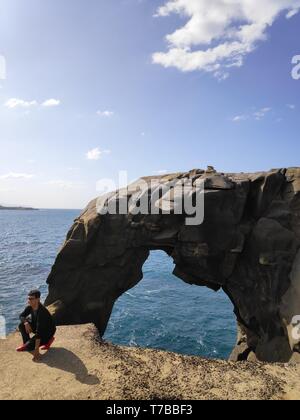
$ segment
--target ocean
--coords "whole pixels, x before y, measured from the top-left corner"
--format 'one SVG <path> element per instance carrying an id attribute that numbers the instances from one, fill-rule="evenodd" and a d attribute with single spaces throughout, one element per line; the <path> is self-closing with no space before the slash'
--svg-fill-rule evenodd
<path id="1" fill-rule="evenodd" d="M 236 337 L 236 325 L 232 304 L 223 292 L 216 293 L 206 288 L 188 285 L 171 274 L 174 267 L 172 259 L 160 251 L 154 251 L 144 266 L 144 279 L 134 288 L 130 290 L 117 301 L 104 338 L 116 344 L 147 347 L 212 358 L 227 359 L 235 343 Z M 25 306 L 27 293 L 30 289 L 39 288 L 45 298 L 47 294 L 46 280 L 56 256 L 74 219 L 80 214 L 78 210 L 5 211 L 0 211 L 0 315 L 6 318 L 7 333 L 12 332 L 18 324 L 18 316 Z"/>

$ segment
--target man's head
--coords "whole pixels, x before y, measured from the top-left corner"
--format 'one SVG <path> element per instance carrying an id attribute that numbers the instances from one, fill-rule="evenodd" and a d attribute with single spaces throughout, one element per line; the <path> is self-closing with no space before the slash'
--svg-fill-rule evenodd
<path id="1" fill-rule="evenodd" d="M 28 293 L 28 304 L 33 308 L 39 307 L 38 306 L 40 302 L 41 294 L 39 290 L 33 290 Z"/>

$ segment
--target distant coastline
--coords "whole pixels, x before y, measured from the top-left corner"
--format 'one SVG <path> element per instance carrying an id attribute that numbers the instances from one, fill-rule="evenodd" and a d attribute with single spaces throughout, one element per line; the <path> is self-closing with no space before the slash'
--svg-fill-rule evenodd
<path id="1" fill-rule="evenodd" d="M 15 207 L 11 207 L 1 206 L 0 204 L 0 211 L 3 210 L 11 210 L 26 211 L 30 210 L 33 211 L 31 210 L 37 211 L 38 209 L 27 207 L 20 207 L 22 206 L 18 207 L 17 206 Z"/>

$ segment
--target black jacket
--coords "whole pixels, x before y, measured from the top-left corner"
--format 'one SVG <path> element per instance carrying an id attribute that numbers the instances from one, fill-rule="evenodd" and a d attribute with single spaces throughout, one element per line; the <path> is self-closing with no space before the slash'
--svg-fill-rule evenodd
<path id="1" fill-rule="evenodd" d="M 44 338 L 49 339 L 54 335 L 56 331 L 56 327 L 53 319 L 51 315 L 47 309 L 41 304 L 40 304 L 35 317 L 35 315 L 33 310 L 29 305 L 20 316 L 21 323 L 28 322 L 31 326 L 32 330 L 36 335 L 36 339 L 40 339 Z"/>

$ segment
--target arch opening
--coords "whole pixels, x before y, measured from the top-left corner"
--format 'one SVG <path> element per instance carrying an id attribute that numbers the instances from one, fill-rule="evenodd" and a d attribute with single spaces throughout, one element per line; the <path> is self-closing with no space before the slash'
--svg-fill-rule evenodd
<path id="1" fill-rule="evenodd" d="M 154 348 L 185 354 L 213 358 L 228 359 L 236 340 L 236 321 L 233 311 L 233 305 L 223 291 L 215 292 L 207 288 L 188 284 L 173 275 L 174 265 L 173 260 L 162 250 L 152 250 L 143 267 L 143 280 L 122 295 L 115 303 L 104 338 L 116 344 Z"/>

